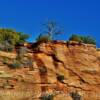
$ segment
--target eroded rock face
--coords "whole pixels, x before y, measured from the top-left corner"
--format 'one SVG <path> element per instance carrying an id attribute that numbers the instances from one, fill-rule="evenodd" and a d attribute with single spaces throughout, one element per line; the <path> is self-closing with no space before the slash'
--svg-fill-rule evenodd
<path id="1" fill-rule="evenodd" d="M 47 72 L 46 77 L 47 75 L 47 83 L 54 84 L 56 84 L 56 87 L 53 87 L 54 90 L 63 91 L 63 93 L 69 93 L 77 91 L 81 95 L 84 100 L 96 100 L 99 98 L 100 100 L 100 59 L 100 55 L 98 51 L 96 50 L 95 46 L 89 45 L 85 45 L 81 44 L 81 45 L 73 43 L 75 44 L 73 45 L 69 44 L 69 46 L 65 43 L 43 43 L 42 45 L 41 43 L 38 49 L 39 50 L 38 53 L 34 54 L 34 59 L 37 64 L 39 59 L 42 63 L 42 65 L 39 65 L 39 67 L 44 66 L 46 67 L 48 71 Z M 59 85 L 56 77 L 58 76 L 56 75 L 64 75 L 65 79 L 64 78 L 64 83 L 60 83 L 60 85 Z M 60 86 L 61 85 L 63 86 Z"/>
<path id="2" fill-rule="evenodd" d="M 9 100 L 41 100 L 38 98 L 45 94 L 53 94 L 54 96 L 54 100 L 100 100 L 100 51 L 97 51 L 95 46 L 91 45 L 81 44 L 73 42 L 69 43 L 70 44 L 63 42 L 57 41 L 59 42 L 47 43 L 43 43 L 38 46 L 37 52 L 30 53 L 33 58 L 33 69 L 35 70 L 30 70 L 29 68 L 25 68 L 13 70 L 9 69 L 2 67 L 0 69 L 5 72 L 7 76 L 9 73 L 11 77 L 0 77 L 0 82 L 2 82 L 2 84 L 0 84 L 0 93 L 1 93 L 0 97 L 1 100 L 6 100 L 6 98 L 9 98 Z M 64 80 L 60 81 L 56 78 L 60 75 L 64 76 Z M 1 92 L 2 92 L 3 90 L 6 94 L 5 98 Z M 6 92 L 8 92 L 9 90 L 10 95 L 6 93 Z M 2 75 L 0 75 L 1 76 L 4 76 L 1 72 Z M 74 98 L 76 97 L 77 99 Z"/>

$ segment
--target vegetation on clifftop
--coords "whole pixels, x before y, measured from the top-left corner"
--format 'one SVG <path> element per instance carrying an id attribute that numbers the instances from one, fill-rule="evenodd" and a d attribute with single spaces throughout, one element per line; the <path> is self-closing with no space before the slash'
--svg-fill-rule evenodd
<path id="1" fill-rule="evenodd" d="M 26 40 L 27 39 L 29 38 L 28 34 L 24 34 L 20 32 L 16 32 L 16 31 L 11 29 L 7 29 L 1 28 L 0 31 L 0 50 L 7 51 L 12 51 L 15 45 L 20 43 L 24 43 Z"/>
<path id="2" fill-rule="evenodd" d="M 19 44 L 24 44 L 29 37 L 29 35 L 27 34 L 23 34 L 25 33 L 18 32 L 12 29 L 1 28 L 0 31 L 0 50 L 5 51 L 13 51 L 16 45 Z M 37 45 L 39 43 L 44 43 L 42 42 L 46 43 L 50 41 L 53 41 L 59 33 L 60 36 L 62 33 L 63 33 L 61 29 L 56 23 L 55 21 L 49 21 L 45 24 L 43 25 L 45 26 L 43 30 L 44 30 L 42 34 L 40 34 L 36 40 Z M 96 45 L 96 40 L 90 36 L 85 36 L 74 34 L 69 38 L 69 41 L 76 41 L 80 43 L 92 44 Z"/>
<path id="3" fill-rule="evenodd" d="M 73 35 L 69 38 L 69 42 L 71 39 L 71 41 L 75 41 L 88 44 L 92 44 L 96 45 L 96 43 L 95 39 L 90 36 L 84 36 L 75 34 L 71 34 Z"/>

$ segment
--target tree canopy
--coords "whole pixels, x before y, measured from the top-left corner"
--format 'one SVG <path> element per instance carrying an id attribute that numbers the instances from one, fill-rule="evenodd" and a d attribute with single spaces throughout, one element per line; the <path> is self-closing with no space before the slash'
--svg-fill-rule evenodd
<path id="1" fill-rule="evenodd" d="M 15 45 L 18 44 L 23 43 L 27 40 L 25 39 L 28 39 L 29 36 L 26 34 L 24 34 L 20 32 L 16 32 L 15 30 L 11 29 L 7 29 L 1 28 L 0 31 L 0 50 L 5 51 L 13 51 Z"/>
<path id="2" fill-rule="evenodd" d="M 1 30 L 0 28 L 0 43 L 6 42 L 12 45 L 16 45 L 17 43 L 21 43 L 26 41 L 26 40 L 29 36 L 26 34 L 24 34 L 20 32 L 16 32 L 15 30 L 11 29 L 6 29 L 2 28 Z"/>

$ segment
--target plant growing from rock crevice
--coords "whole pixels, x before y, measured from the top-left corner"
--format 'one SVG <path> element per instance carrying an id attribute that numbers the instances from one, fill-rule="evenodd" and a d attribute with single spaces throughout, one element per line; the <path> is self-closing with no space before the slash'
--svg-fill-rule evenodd
<path id="1" fill-rule="evenodd" d="M 40 100 L 53 100 L 54 96 L 53 94 L 46 94 L 48 95 L 44 95 L 40 97 Z"/>
<path id="2" fill-rule="evenodd" d="M 16 60 L 15 60 L 10 64 L 8 64 L 8 67 L 12 69 L 21 68 L 22 65 L 20 61 Z"/>
<path id="3" fill-rule="evenodd" d="M 45 66 L 41 66 L 40 68 L 39 66 L 39 70 L 41 74 L 43 74 L 47 73 L 47 68 Z"/>
<path id="4" fill-rule="evenodd" d="M 80 94 L 76 91 L 75 92 L 71 92 L 70 95 L 71 96 L 73 100 L 82 100 L 82 98 Z"/>
<path id="5" fill-rule="evenodd" d="M 57 78 L 57 80 L 63 83 L 64 78 L 65 80 L 64 75 L 58 75 Z"/>

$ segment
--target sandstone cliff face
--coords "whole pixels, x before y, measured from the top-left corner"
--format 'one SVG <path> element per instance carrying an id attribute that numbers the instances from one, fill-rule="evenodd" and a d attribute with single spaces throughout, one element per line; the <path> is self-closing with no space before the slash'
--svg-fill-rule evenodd
<path id="1" fill-rule="evenodd" d="M 47 68 L 47 72 L 46 77 L 42 78 L 41 76 L 41 81 L 45 79 L 43 78 L 47 79 L 43 82 L 46 83 L 51 84 L 50 88 L 52 88 L 55 90 L 57 89 L 59 91 L 63 91 L 63 93 L 70 93 L 76 91 L 78 91 L 80 95 L 81 95 L 84 100 L 99 100 L 100 98 L 100 61 L 100 56 L 99 51 L 97 51 L 95 47 L 90 45 L 86 45 L 80 44 L 82 45 L 74 44 L 75 45 L 71 44 L 67 45 L 68 44 L 64 43 L 60 42 L 62 43 L 46 43 L 40 44 L 40 46 L 38 48 L 38 52 L 33 54 L 34 60 L 38 67 L 44 66 Z M 64 80 L 64 84 L 57 81 L 57 75 L 64 75 L 65 79 Z M 53 88 L 52 85 L 52 84 L 56 84 L 56 87 Z M 39 62 L 41 62 L 40 65 L 39 64 L 38 66 Z M 67 97 L 66 100 L 68 100 Z M 44 91 L 46 91 L 45 89 Z"/>
<path id="2" fill-rule="evenodd" d="M 100 51 L 96 50 L 95 46 L 82 44 L 74 43 L 67 44 L 62 42 L 54 42 L 52 43 L 41 43 L 37 48 L 31 55 L 33 58 L 33 66 L 34 70 L 30 70 L 29 68 L 25 68 L 14 70 L 9 69 L 2 67 L 1 66 L 0 70 L 3 71 L 11 76 L 7 77 L 0 77 L 0 82 L 2 82 L 0 85 L 0 92 L 5 91 L 5 92 L 9 91 L 10 93 L 10 97 L 7 93 L 6 96 L 0 95 L 0 99 L 2 100 L 6 100 L 5 97 L 8 98 L 9 96 L 9 100 L 19 100 L 40 100 L 39 97 L 46 93 L 55 95 L 54 96 L 54 100 L 100 100 Z M 77 94 L 82 98 L 80 99 L 74 99 L 72 98 L 76 98 L 71 95 L 71 93 L 76 93 L 77 90 Z M 63 83 L 56 79 L 58 78 L 56 77 L 63 74 L 64 78 Z M 7 83 L 9 86 L 3 85 Z M 11 95 L 15 93 L 18 93 L 15 95 Z"/>

